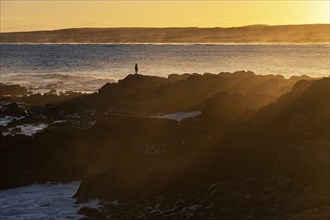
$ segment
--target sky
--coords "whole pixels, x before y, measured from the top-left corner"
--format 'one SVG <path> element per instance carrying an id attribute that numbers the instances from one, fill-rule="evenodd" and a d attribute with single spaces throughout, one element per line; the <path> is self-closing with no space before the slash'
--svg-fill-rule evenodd
<path id="1" fill-rule="evenodd" d="M 300 24 L 329 23 L 330 0 L 307 0 L 303 1 L 295 0 L 278 0 L 268 1 L 264 0 L 246 1 L 230 0 L 224 1 L 169 1 L 165 0 L 161 1 L 122 1 L 104 0 L 100 1 L 84 0 L 10 0 L 1 0 L 1 7 L 0 32 L 7 32 L 45 30 L 68 28 L 93 27 L 232 27 L 259 24 L 277 25 L 292 24 Z"/>

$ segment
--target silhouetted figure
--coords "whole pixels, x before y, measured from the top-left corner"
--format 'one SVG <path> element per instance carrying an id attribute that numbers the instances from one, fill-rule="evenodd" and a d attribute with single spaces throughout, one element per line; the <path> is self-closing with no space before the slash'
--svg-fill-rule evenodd
<path id="1" fill-rule="evenodd" d="M 138 72 L 138 64 L 135 64 L 135 74 L 139 73 Z"/>

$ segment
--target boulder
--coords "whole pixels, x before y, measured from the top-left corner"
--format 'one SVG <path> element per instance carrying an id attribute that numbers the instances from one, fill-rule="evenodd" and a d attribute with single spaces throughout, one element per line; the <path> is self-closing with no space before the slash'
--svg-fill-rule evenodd
<path id="1" fill-rule="evenodd" d="M 78 212 L 78 214 L 82 214 L 88 217 L 96 218 L 100 217 L 100 213 L 101 214 L 99 210 L 95 208 L 92 208 L 84 206 L 84 207 L 81 208 Z"/>
<path id="2" fill-rule="evenodd" d="M 1 111 L 3 115 L 18 117 L 22 116 L 26 116 L 26 111 L 17 104 L 18 103 L 13 102 L 13 103 L 8 104 L 1 108 Z"/>
<path id="3" fill-rule="evenodd" d="M 41 113 L 42 114 L 46 116 L 51 119 L 55 119 L 59 118 L 60 110 L 55 105 L 49 104 L 47 104 L 42 108 Z"/>

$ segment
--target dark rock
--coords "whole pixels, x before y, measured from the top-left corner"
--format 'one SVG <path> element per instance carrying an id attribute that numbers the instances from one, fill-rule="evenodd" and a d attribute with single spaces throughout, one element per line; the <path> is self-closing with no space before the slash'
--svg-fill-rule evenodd
<path id="1" fill-rule="evenodd" d="M 28 124 L 35 124 L 48 123 L 49 121 L 47 117 L 41 114 L 33 113 L 21 119 L 17 120 L 15 120 L 11 122 L 6 126 L 10 127 L 14 127 L 19 125 Z"/>
<path id="2" fill-rule="evenodd" d="M 243 218 L 241 219 L 243 220 L 253 220 L 257 219 L 253 216 L 247 216 Z"/>
<path id="3" fill-rule="evenodd" d="M 309 131 L 308 131 L 311 126 L 311 123 L 306 115 L 302 114 L 294 114 L 290 120 L 288 127 L 288 134 L 290 138 L 300 138 L 307 137 Z"/>
<path id="4" fill-rule="evenodd" d="M 306 210 L 291 217 L 290 220 L 302 220 L 300 219 L 307 220 L 322 220 L 329 219 L 330 217 L 330 206 L 322 206 L 324 207 L 319 207 L 307 210 Z"/>
<path id="5" fill-rule="evenodd" d="M 166 219 L 166 217 L 160 210 L 156 209 L 154 210 L 153 210 L 147 215 L 146 219 L 149 220 L 159 219 L 160 220 Z"/>
<path id="6" fill-rule="evenodd" d="M 179 199 L 175 202 L 175 206 L 181 206 L 181 207 L 185 204 L 184 201 L 185 200 Z"/>
<path id="7" fill-rule="evenodd" d="M 42 108 L 41 113 L 42 114 L 48 117 L 48 118 L 55 119 L 59 118 L 60 111 L 55 105 L 49 104 L 47 104 Z"/>
<path id="8" fill-rule="evenodd" d="M 16 128 L 12 128 L 10 131 L 11 134 L 14 135 L 22 131 L 23 130 L 19 127 L 14 127 Z"/>
<path id="9" fill-rule="evenodd" d="M 89 200 L 87 199 L 97 198 L 109 200 L 112 200 L 124 197 L 125 193 L 125 191 L 118 190 L 122 188 L 120 182 L 113 177 L 116 175 L 115 172 L 111 171 L 107 171 L 105 172 L 99 173 L 90 177 L 85 178 L 81 183 L 78 190 L 75 195 L 74 198 L 79 198 L 83 200 Z"/>
<path id="10" fill-rule="evenodd" d="M 17 103 L 13 102 L 15 103 L 12 103 L 8 104 L 1 109 L 3 115 L 19 117 L 21 116 L 25 116 L 26 114 L 25 110 L 23 108 L 19 107 Z"/>
<path id="11" fill-rule="evenodd" d="M 278 190 L 286 192 L 290 192 L 293 188 L 294 186 L 292 185 L 292 181 L 289 179 L 282 179 L 278 181 L 276 186 Z"/>
<path id="12" fill-rule="evenodd" d="M 110 100 L 112 101 L 102 102 L 97 106 L 97 113 L 102 114 L 112 109 L 116 108 L 128 110 L 136 112 L 152 114 L 177 112 L 182 111 L 189 111 L 197 106 L 202 107 L 206 99 L 210 98 L 220 92 L 224 92 L 230 94 L 236 93 L 251 98 L 247 98 L 250 105 L 260 107 L 273 101 L 280 95 L 289 91 L 288 81 L 282 77 L 274 76 L 257 76 L 251 72 L 239 71 L 234 73 L 222 74 L 217 75 L 213 74 L 206 74 L 202 75 L 196 74 L 185 74 L 181 76 L 172 75 L 167 78 L 155 77 L 139 75 L 128 75 L 125 79 L 121 80 L 117 83 L 109 83 L 103 86 L 99 91 L 101 100 Z M 296 82 L 290 81 L 291 86 Z M 240 103 L 235 101 L 231 103 Z"/>
<path id="13" fill-rule="evenodd" d="M 94 220 L 94 218 L 88 217 L 81 217 L 83 218 L 79 218 L 79 220 Z"/>
<path id="14" fill-rule="evenodd" d="M 211 127 L 220 126 L 224 126 L 228 123 L 230 123 L 236 119 L 240 117 L 250 108 L 255 108 L 258 106 L 254 106 L 248 102 L 248 98 L 243 96 L 239 94 L 230 94 L 223 92 L 217 94 L 206 100 L 205 105 L 202 111 L 201 119 L 204 126 Z"/>
<path id="15" fill-rule="evenodd" d="M 59 119 L 62 123 L 56 123 L 32 137 L 14 136 L 0 136 L 0 189 L 47 181 L 59 182 L 82 178 L 82 182 L 75 196 L 79 202 L 94 198 L 109 200 L 124 200 L 113 207 L 103 202 L 101 209 L 81 210 L 94 216 L 89 218 L 110 219 L 148 218 L 153 219 L 171 218 L 184 219 L 238 219 L 270 216 L 278 214 L 283 219 L 306 210 L 328 205 L 329 200 L 325 197 L 329 184 L 329 106 L 328 101 L 329 79 L 300 82 L 289 92 L 293 82 L 274 76 L 257 76 L 250 72 L 241 71 L 233 74 L 191 74 L 181 78 L 174 76 L 167 78 L 140 76 L 129 76 L 118 83 L 107 84 L 96 94 L 77 97 L 71 94 L 60 96 L 54 94 L 38 95 L 27 98 L 31 103 L 53 103 L 42 107 L 34 107 L 29 110 L 29 116 L 15 123 L 18 124 L 27 119 L 30 123 L 41 121 L 36 114 L 46 115 L 50 120 Z M 184 111 L 202 110 L 202 115 L 198 116 L 194 122 L 178 123 L 174 120 L 150 118 L 155 113 L 170 113 Z M 85 113 L 86 109 L 91 106 L 97 108 L 96 123 L 89 126 L 83 126 L 94 120 L 94 115 Z M 309 185 L 311 190 L 300 192 Z M 308 194 L 318 192 L 315 197 Z"/>
<path id="16" fill-rule="evenodd" d="M 202 219 L 202 217 L 201 219 L 199 215 L 194 213 L 189 213 L 191 214 L 185 215 L 187 216 L 183 219 L 188 220 L 195 220 Z"/>
<path id="17" fill-rule="evenodd" d="M 86 207 L 87 206 L 83 207 L 78 211 L 78 214 L 82 214 L 88 217 L 90 217 L 95 218 L 100 216 L 100 211 L 98 209 L 94 208 Z"/>
<path id="18" fill-rule="evenodd" d="M 200 210 L 202 207 L 201 205 L 193 205 L 189 206 L 189 208 L 192 212 L 196 212 Z"/>
<path id="19" fill-rule="evenodd" d="M 9 132 L 8 128 L 2 125 L 0 125 L 0 131 L 3 135 L 4 132 Z"/>

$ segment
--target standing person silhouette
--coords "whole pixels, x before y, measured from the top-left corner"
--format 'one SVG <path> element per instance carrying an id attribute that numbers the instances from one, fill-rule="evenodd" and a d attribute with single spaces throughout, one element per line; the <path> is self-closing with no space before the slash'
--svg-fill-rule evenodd
<path id="1" fill-rule="evenodd" d="M 135 64 L 135 74 L 139 73 L 138 72 L 138 64 Z"/>

